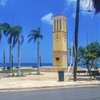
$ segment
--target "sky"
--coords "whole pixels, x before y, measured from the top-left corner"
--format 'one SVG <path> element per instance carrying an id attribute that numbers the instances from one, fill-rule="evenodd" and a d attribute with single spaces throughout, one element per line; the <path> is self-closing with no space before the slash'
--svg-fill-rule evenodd
<path id="1" fill-rule="evenodd" d="M 52 18 L 54 15 L 63 14 L 67 17 L 68 44 L 68 48 L 72 47 L 71 46 L 71 42 L 75 41 L 74 40 L 75 21 L 76 2 L 76 0 L 0 0 L 0 23 L 2 23 L 6 22 L 12 25 L 19 25 L 23 27 L 23 32 L 20 34 L 23 34 L 24 38 L 24 42 L 21 46 L 21 62 L 24 63 L 36 63 L 37 61 L 37 46 L 35 42 L 28 43 L 28 39 L 27 37 L 31 30 L 38 27 L 41 27 L 41 33 L 43 36 L 43 40 L 40 41 L 40 44 L 42 63 L 52 63 L 52 58 L 53 54 L 52 49 L 53 51 L 53 35 L 52 30 L 53 32 L 52 22 L 53 22 Z M 89 3 L 89 0 L 81 0 L 80 6 L 80 10 L 79 31 L 79 46 L 85 46 L 87 45 L 87 41 L 88 39 L 88 43 L 95 41 L 96 41 L 100 42 L 100 14 L 95 15 L 91 0 L 90 1 Z M 9 47 L 7 42 L 7 38 L 3 36 L 0 45 L 0 63 L 4 62 L 3 61 L 3 55 L 4 49 L 6 52 L 6 62 L 9 62 Z M 17 43 L 13 50 L 13 54 L 14 62 L 17 62 L 17 56 L 18 50 Z M 88 10 L 92 10 L 92 12 L 87 12 L 87 8 Z"/>

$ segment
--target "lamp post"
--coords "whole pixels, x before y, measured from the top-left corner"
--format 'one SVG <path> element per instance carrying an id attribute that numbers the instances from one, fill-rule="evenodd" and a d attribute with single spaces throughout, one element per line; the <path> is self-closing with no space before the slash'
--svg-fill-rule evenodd
<path id="1" fill-rule="evenodd" d="M 75 52 L 74 59 L 74 72 L 73 70 L 74 76 L 74 81 L 78 80 L 77 79 L 77 56 L 78 42 L 78 35 L 79 23 L 79 19 L 80 5 L 80 0 L 77 0 L 76 11 L 76 15 L 75 24 L 75 28 L 74 41 L 74 54 Z"/>

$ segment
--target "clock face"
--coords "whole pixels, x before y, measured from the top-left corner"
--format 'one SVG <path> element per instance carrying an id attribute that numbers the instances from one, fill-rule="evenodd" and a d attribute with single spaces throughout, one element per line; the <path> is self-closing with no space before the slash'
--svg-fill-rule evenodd
<path id="1" fill-rule="evenodd" d="M 55 34 L 55 40 L 57 40 L 57 41 L 61 39 L 61 37 L 59 33 Z"/>

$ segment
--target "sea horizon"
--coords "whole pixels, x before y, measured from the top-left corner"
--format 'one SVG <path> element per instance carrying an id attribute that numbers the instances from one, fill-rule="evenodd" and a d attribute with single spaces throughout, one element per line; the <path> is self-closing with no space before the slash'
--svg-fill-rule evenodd
<path id="1" fill-rule="evenodd" d="M 21 63 L 20 65 L 24 67 L 36 67 L 37 65 L 37 63 Z M 51 63 L 41 63 L 40 66 L 53 66 L 53 64 Z M 18 66 L 18 63 L 13 63 L 13 66 L 16 67 Z M 2 63 L 0 63 L 0 67 L 4 66 L 4 64 Z M 10 65 L 11 64 L 7 63 L 5 65 L 6 67 Z"/>
<path id="2" fill-rule="evenodd" d="M 21 67 L 36 67 L 37 65 L 37 63 L 21 63 Z M 52 67 L 53 65 L 53 63 L 41 63 L 40 66 L 43 67 Z M 86 65 L 80 64 L 78 64 L 78 67 L 86 68 Z M 13 67 L 17 67 L 18 65 L 18 63 L 13 63 Z M 2 63 L 0 63 L 0 67 L 3 67 L 5 65 Z M 11 64 L 8 63 L 6 63 L 5 66 L 7 67 Z M 100 64 L 98 64 L 96 65 L 99 66 L 100 69 Z M 69 64 L 68 63 L 68 65 L 69 65 Z"/>

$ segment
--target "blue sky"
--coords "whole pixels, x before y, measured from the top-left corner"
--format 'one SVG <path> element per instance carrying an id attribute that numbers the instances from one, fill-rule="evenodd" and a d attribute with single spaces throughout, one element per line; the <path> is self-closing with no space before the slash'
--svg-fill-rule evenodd
<path id="1" fill-rule="evenodd" d="M 36 62 L 37 60 L 37 52 L 36 43 L 32 42 L 29 45 L 28 42 L 27 35 L 29 34 L 31 29 L 39 27 L 41 27 L 41 35 L 42 33 L 44 37 L 42 41 L 41 39 L 41 52 L 42 62 L 47 62 L 45 63 L 52 62 L 52 21 L 52 17 L 55 15 L 59 14 L 63 14 L 68 17 L 67 18 L 68 37 L 68 47 L 70 48 L 71 41 L 73 41 L 75 26 L 74 28 L 75 20 L 75 10 L 76 0 L 0 0 L 0 23 L 8 22 L 8 23 L 16 25 L 21 25 L 23 28 L 24 42 L 21 46 L 21 62 L 25 62 L 29 63 Z M 88 0 L 82 0 L 80 6 L 81 4 L 81 10 L 80 15 L 79 34 L 79 45 L 85 46 L 87 42 L 87 33 L 88 35 L 88 42 L 96 41 L 96 40 L 100 42 L 100 14 L 96 15 L 92 12 L 93 13 L 88 13 L 84 12 L 88 9 L 92 9 L 93 10 L 91 1 L 89 4 Z M 7 43 L 7 39 L 3 36 L 2 40 L 0 44 L 0 62 L 2 62 L 3 61 L 2 54 L 5 48 L 6 50 L 6 61 L 9 62 L 9 47 Z M 17 44 L 13 50 L 14 60 L 14 62 L 17 62 Z"/>

